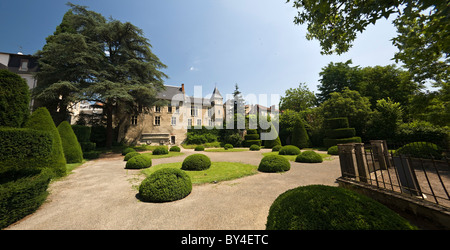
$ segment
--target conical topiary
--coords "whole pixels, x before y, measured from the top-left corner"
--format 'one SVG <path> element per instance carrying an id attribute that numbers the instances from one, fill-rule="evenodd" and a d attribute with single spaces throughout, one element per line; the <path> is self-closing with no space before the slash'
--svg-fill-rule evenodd
<path id="1" fill-rule="evenodd" d="M 309 137 L 305 128 L 302 120 L 301 119 L 297 119 L 297 120 L 292 133 L 292 145 L 296 146 L 301 149 L 304 148 L 308 147 L 310 144 L 310 142 Z"/>
<path id="2" fill-rule="evenodd" d="M 66 173 L 66 160 L 65 158 L 61 140 L 58 130 L 55 125 L 49 112 L 44 106 L 35 110 L 30 117 L 24 127 L 37 130 L 49 131 L 52 136 L 52 147 L 51 156 L 44 162 L 41 163 L 46 167 L 50 168 L 56 176 L 64 176 Z"/>
<path id="3" fill-rule="evenodd" d="M 83 158 L 83 153 L 81 147 L 75 134 L 71 126 L 67 121 L 64 121 L 60 123 L 60 124 L 57 128 L 60 135 L 61 140 L 65 158 L 66 158 L 67 163 L 78 163 L 82 162 Z"/>

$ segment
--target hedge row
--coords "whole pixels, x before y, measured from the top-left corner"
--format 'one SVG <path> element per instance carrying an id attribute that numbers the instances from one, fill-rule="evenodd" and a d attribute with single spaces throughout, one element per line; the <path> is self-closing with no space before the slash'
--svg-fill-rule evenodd
<path id="1" fill-rule="evenodd" d="M 355 136 L 355 128 L 348 128 L 348 119 L 345 117 L 341 117 L 337 118 L 326 119 L 324 122 L 325 133 L 325 137 L 323 141 L 326 148 L 334 146 L 338 144 L 352 143 L 353 142 L 357 143 L 361 143 L 361 138 Z"/>
<path id="2" fill-rule="evenodd" d="M 351 138 L 333 139 L 326 138 L 324 139 L 324 143 L 325 147 L 330 148 L 328 147 L 334 146 L 338 144 L 353 143 L 361 143 L 361 137 L 351 137 Z"/>

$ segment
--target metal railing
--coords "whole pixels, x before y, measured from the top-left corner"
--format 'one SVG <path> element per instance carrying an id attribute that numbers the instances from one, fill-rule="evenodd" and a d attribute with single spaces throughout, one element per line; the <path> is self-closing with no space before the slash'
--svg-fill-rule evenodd
<path id="1" fill-rule="evenodd" d="M 397 145 L 387 145 L 385 141 L 371 141 L 371 144 L 354 143 L 338 145 L 342 176 L 366 183 L 377 188 L 388 190 L 431 202 L 450 208 L 450 197 L 449 193 L 450 183 L 450 159 L 439 154 L 434 150 L 426 151 L 435 144 L 425 145 L 422 143 L 416 145 L 408 143 L 408 147 L 400 147 Z"/>

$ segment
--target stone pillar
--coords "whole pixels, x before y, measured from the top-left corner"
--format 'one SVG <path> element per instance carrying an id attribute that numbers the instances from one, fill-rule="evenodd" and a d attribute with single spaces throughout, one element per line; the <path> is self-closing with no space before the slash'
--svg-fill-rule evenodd
<path id="1" fill-rule="evenodd" d="M 387 166 L 388 162 L 386 160 L 385 154 L 386 156 L 387 154 L 387 148 L 385 148 L 385 144 L 383 140 L 371 140 L 370 143 L 371 143 L 374 163 L 377 162 L 379 163 L 379 169 L 384 170 L 386 170 L 388 165 Z"/>
<path id="2" fill-rule="evenodd" d="M 359 181 L 363 182 L 368 183 L 370 178 L 368 166 L 365 155 L 364 144 L 362 143 L 354 143 L 355 156 L 358 175 L 356 176 L 356 180 Z"/>
<path id="3" fill-rule="evenodd" d="M 340 163 L 342 177 L 347 177 L 354 178 L 358 175 L 357 172 L 355 156 L 354 145 L 353 143 L 350 143 L 346 144 L 338 144 L 339 159 Z"/>

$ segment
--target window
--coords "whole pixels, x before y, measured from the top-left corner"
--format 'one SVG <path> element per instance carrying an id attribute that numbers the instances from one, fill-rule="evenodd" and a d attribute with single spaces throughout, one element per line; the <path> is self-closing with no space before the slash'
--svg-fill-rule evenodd
<path id="1" fill-rule="evenodd" d="M 179 110 L 179 106 L 176 106 L 175 111 L 176 114 L 179 114 L 180 108 Z"/>
<path id="2" fill-rule="evenodd" d="M 212 117 L 214 109 L 213 111 L 213 108 L 209 108 L 211 109 L 208 109 L 208 116 L 211 117 Z"/>
<path id="3" fill-rule="evenodd" d="M 160 113 L 161 111 L 161 107 L 159 106 L 155 106 L 155 111 L 156 113 Z"/>
<path id="4" fill-rule="evenodd" d="M 159 126 L 161 122 L 161 117 L 159 116 L 155 116 L 155 124 L 153 125 Z"/>
<path id="5" fill-rule="evenodd" d="M 171 120 L 171 124 L 172 126 L 176 126 L 176 117 L 172 117 Z"/>
<path id="6" fill-rule="evenodd" d="M 168 108 L 168 113 L 172 113 L 173 111 L 172 112 L 172 107 L 169 103 Z"/>
<path id="7" fill-rule="evenodd" d="M 192 119 L 188 119 L 188 127 L 192 127 Z"/>
<path id="8" fill-rule="evenodd" d="M 194 117 L 198 116 L 198 107 L 196 106 L 191 106 L 191 116 L 195 116 Z"/>
<path id="9" fill-rule="evenodd" d="M 132 116 L 131 119 L 131 124 L 133 125 L 137 125 L 137 116 Z"/>
<path id="10" fill-rule="evenodd" d="M 202 124 L 202 120 L 201 119 L 197 119 L 197 126 L 201 126 Z"/>
<path id="11" fill-rule="evenodd" d="M 20 63 L 19 71 L 28 71 L 28 60 L 26 59 L 22 59 Z"/>
<path id="12" fill-rule="evenodd" d="M 212 119 L 210 119 L 208 120 L 208 124 L 211 128 L 213 126 L 213 122 Z"/>

